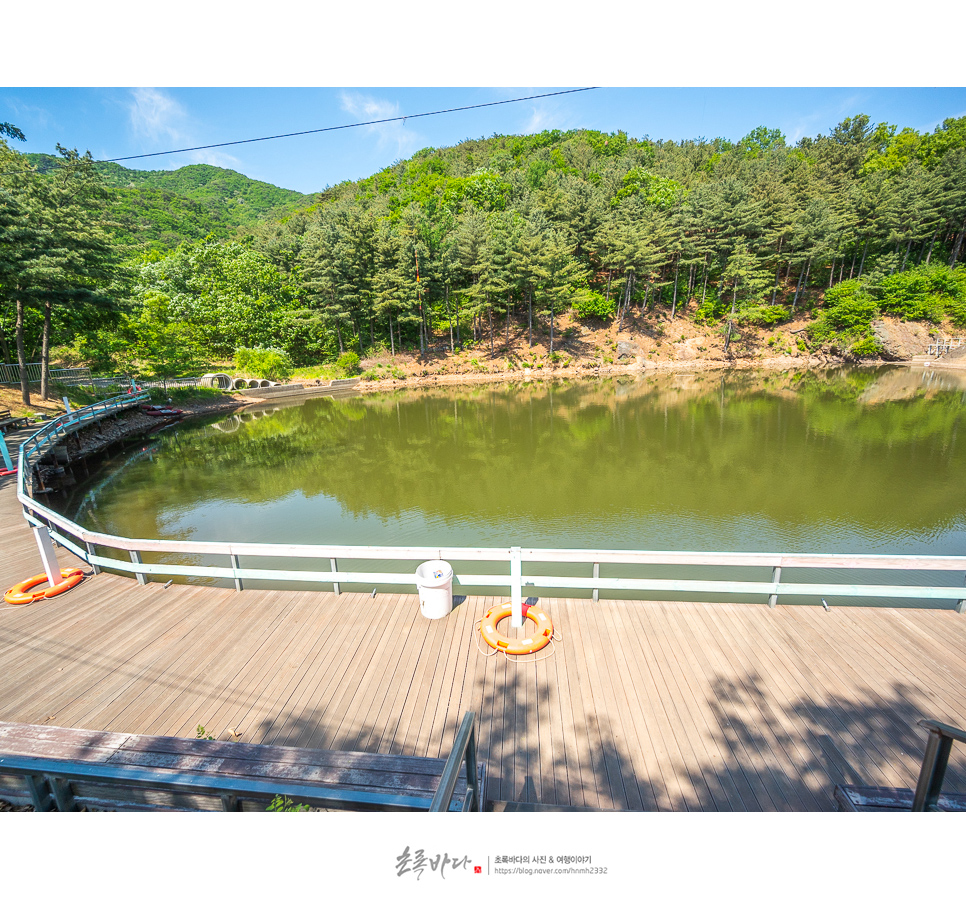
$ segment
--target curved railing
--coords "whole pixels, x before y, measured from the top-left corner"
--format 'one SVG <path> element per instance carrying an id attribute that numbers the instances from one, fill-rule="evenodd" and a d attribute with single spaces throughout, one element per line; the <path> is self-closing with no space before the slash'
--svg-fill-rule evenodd
<path id="1" fill-rule="evenodd" d="M 142 585 L 152 578 L 228 579 L 241 591 L 246 582 L 259 581 L 330 584 L 337 594 L 343 584 L 414 586 L 414 573 L 341 570 L 339 564 L 349 560 L 423 561 L 442 558 L 451 563 L 497 563 L 510 569 L 502 573 L 456 572 L 456 580 L 461 587 L 507 589 L 517 611 L 526 588 L 543 588 L 566 592 L 591 591 L 596 601 L 600 590 L 760 597 L 774 607 L 780 597 L 853 599 L 866 598 L 955 602 L 960 613 L 966 610 L 966 586 L 782 581 L 783 569 L 810 570 L 966 573 L 966 556 L 949 556 L 744 553 L 566 549 L 301 545 L 129 538 L 90 531 L 27 495 L 33 462 L 67 434 L 142 401 L 144 396 L 117 397 L 68 414 L 43 427 L 21 445 L 17 492 L 27 521 L 36 528 L 41 555 L 51 545 L 48 574 L 56 570 L 51 541 L 58 543 L 98 571 L 105 569 L 134 575 Z M 734 579 L 600 576 L 600 565 L 678 567 L 704 571 L 714 566 L 744 571 L 770 570 L 770 578 Z M 247 558 L 318 560 L 319 565 L 309 570 L 255 567 L 242 561 Z M 224 565 L 204 565 L 143 560 L 144 554 L 177 555 L 212 555 L 224 558 Z M 549 575 L 532 571 L 541 562 L 593 567 L 590 575 Z M 105 548 L 127 554 L 127 559 L 105 555 Z"/>

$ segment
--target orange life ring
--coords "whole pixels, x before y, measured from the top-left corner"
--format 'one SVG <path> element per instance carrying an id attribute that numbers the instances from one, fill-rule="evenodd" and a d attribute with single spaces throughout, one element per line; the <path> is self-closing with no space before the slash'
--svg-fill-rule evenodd
<path id="1" fill-rule="evenodd" d="M 500 634 L 497 628 L 498 623 L 512 614 L 512 606 L 509 602 L 489 608 L 480 622 L 480 632 L 485 642 L 491 647 L 507 654 L 520 655 L 533 653 L 540 650 L 550 643 L 554 630 L 550 617 L 538 607 L 524 603 L 522 607 L 523 615 L 535 623 L 538 629 L 537 633 L 527 638 L 512 639 Z"/>
<path id="2" fill-rule="evenodd" d="M 82 581 L 84 573 L 79 569 L 61 569 L 62 581 L 58 584 L 45 588 L 36 587 L 47 582 L 47 577 L 45 573 L 23 581 L 9 588 L 4 595 L 4 600 L 11 604 L 26 604 L 39 599 L 53 597 L 65 592 Z"/>

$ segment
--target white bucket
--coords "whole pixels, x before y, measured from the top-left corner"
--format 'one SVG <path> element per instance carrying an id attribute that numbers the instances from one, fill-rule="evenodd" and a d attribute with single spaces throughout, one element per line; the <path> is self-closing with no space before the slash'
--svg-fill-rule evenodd
<path id="1" fill-rule="evenodd" d="M 423 616 L 433 619 L 442 618 L 452 611 L 453 603 L 452 585 L 453 581 L 453 569 L 449 563 L 441 560 L 433 560 L 422 564 L 416 569 L 415 578 L 420 600 L 420 610 Z"/>

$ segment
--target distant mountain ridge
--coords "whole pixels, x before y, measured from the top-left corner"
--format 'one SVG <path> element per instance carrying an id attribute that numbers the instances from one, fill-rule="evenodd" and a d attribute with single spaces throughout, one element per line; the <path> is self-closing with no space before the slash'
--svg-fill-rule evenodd
<path id="1" fill-rule="evenodd" d="M 212 234 L 218 237 L 228 237 L 268 219 L 276 219 L 314 204 L 315 196 L 280 188 L 269 183 L 251 179 L 233 170 L 204 164 L 189 165 L 175 170 L 140 170 L 127 168 L 116 163 L 102 162 L 94 166 L 106 185 L 118 194 L 107 210 L 108 219 L 113 223 L 118 242 L 136 247 L 173 248 L 185 239 L 199 239 Z M 42 175 L 57 168 L 58 158 L 45 154 L 26 154 L 27 158 Z"/>

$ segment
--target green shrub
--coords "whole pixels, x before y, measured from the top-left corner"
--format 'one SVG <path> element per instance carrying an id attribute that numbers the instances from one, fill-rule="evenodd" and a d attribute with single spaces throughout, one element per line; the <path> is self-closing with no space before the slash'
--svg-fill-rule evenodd
<path id="1" fill-rule="evenodd" d="M 266 812 L 306 812 L 310 811 L 309 805 L 302 803 L 295 803 L 290 797 L 277 794 L 266 808 Z"/>
<path id="2" fill-rule="evenodd" d="M 272 348 L 255 348 L 239 347 L 235 353 L 235 368 L 239 375 L 255 378 L 268 379 L 278 381 L 291 379 L 293 372 L 292 364 L 287 354 L 282 349 Z"/>
<path id="3" fill-rule="evenodd" d="M 872 357 L 877 355 L 881 352 L 879 345 L 873 336 L 868 336 L 853 343 L 848 349 L 849 354 L 856 357 Z"/>
<path id="4" fill-rule="evenodd" d="M 858 327 L 867 327 L 877 315 L 877 304 L 872 295 L 858 279 L 851 279 L 834 286 L 827 291 L 825 297 L 825 309 L 821 311 L 820 317 L 836 330 L 846 330 Z"/>
<path id="5" fill-rule="evenodd" d="M 361 369 L 359 355 L 353 351 L 345 351 L 339 357 L 336 362 L 336 366 L 344 377 L 350 377 L 359 373 Z"/>
<path id="6" fill-rule="evenodd" d="M 883 278 L 878 283 L 879 302 L 883 312 L 896 316 L 904 320 L 941 322 L 945 313 L 941 297 L 931 290 L 930 280 L 927 272 L 916 270 L 891 275 Z"/>
<path id="7" fill-rule="evenodd" d="M 574 298 L 572 306 L 573 316 L 582 321 L 590 319 L 604 321 L 612 319 L 615 314 L 616 309 L 614 301 L 598 292 L 587 289 L 579 290 Z"/>
<path id="8" fill-rule="evenodd" d="M 768 326 L 773 326 L 779 323 L 788 321 L 791 317 L 791 312 L 781 305 L 757 305 L 746 303 L 741 304 L 737 312 L 736 322 L 740 323 L 763 327 Z"/>
<path id="9" fill-rule="evenodd" d="M 878 307 L 875 299 L 865 285 L 856 278 L 839 283 L 825 292 L 825 309 L 819 310 L 816 320 L 807 327 L 809 336 L 814 343 L 833 342 L 849 350 L 853 344 L 872 337 L 871 321 L 878 315 Z"/>
<path id="10" fill-rule="evenodd" d="M 728 313 L 730 306 L 714 297 L 709 296 L 701 306 L 696 311 L 694 315 L 694 323 L 709 326 L 714 325 L 724 317 Z"/>
<path id="11" fill-rule="evenodd" d="M 224 395 L 224 391 L 215 387 L 193 386 L 185 387 L 171 387 L 164 389 L 153 387 L 147 390 L 152 400 L 156 402 L 166 400 L 176 405 L 198 399 L 209 399 L 218 398 Z"/>
<path id="12" fill-rule="evenodd" d="M 966 327 L 966 301 L 955 301 L 946 305 L 946 312 L 949 317 L 955 326 L 960 327 Z"/>

